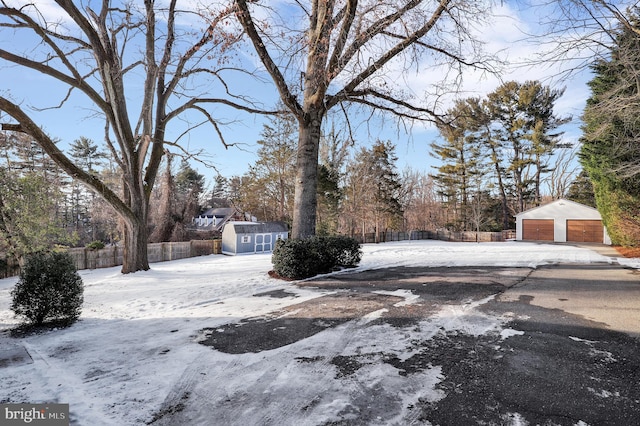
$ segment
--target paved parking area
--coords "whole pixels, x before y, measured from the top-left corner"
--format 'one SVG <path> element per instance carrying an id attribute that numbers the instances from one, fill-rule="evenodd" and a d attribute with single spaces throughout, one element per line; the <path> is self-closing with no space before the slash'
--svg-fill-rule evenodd
<path id="1" fill-rule="evenodd" d="M 202 412 L 214 412 L 225 424 L 243 424 L 243 413 L 260 408 L 265 424 L 379 425 L 400 424 L 466 425 L 471 424 L 620 425 L 640 424 L 640 322 L 640 283 L 636 272 L 613 264 L 565 265 L 530 268 L 392 268 L 321 278 L 300 284 L 330 294 L 289 307 L 270 316 L 243 320 L 239 323 L 208 330 L 202 343 L 224 353 L 260 356 L 245 366 L 236 361 L 226 364 L 220 377 L 246 375 L 249 379 L 240 396 L 224 390 L 204 390 L 186 380 L 167 402 L 157 424 L 195 424 L 202 420 Z M 337 405 L 330 421 L 317 423 L 316 408 Z M 318 396 L 317 389 L 296 387 L 303 380 L 319 381 L 313 377 L 322 377 L 324 392 Z M 320 342 L 327 333 L 334 334 L 324 345 Z"/>

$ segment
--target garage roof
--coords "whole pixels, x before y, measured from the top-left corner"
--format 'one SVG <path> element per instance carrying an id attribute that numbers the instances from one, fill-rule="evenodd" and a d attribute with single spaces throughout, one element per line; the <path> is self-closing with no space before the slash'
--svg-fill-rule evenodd
<path id="1" fill-rule="evenodd" d="M 564 199 L 559 199 L 548 204 L 531 209 L 517 214 L 515 218 L 528 219 L 546 219 L 559 217 L 563 217 L 575 219 L 588 219 L 601 220 L 601 215 L 596 209 L 579 203 Z"/>

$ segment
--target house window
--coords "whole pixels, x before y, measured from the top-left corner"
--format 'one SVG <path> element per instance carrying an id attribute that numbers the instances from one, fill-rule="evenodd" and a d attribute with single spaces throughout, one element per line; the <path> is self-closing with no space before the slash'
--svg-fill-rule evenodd
<path id="1" fill-rule="evenodd" d="M 243 236 L 242 235 L 241 242 L 244 243 L 250 243 L 251 241 L 251 236 L 247 235 Z"/>

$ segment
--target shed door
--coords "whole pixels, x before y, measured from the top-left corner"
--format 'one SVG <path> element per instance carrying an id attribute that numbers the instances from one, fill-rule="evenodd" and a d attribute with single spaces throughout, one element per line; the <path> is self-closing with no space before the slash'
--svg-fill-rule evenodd
<path id="1" fill-rule="evenodd" d="M 272 234 L 256 234 L 255 239 L 255 252 L 257 253 L 264 252 L 268 252 L 272 251 Z"/>
<path id="2" fill-rule="evenodd" d="M 523 240 L 533 240 L 554 241 L 554 219 L 522 219 L 523 232 L 522 235 Z"/>
<path id="3" fill-rule="evenodd" d="M 604 238 L 604 231 L 602 223 L 600 220 L 567 220 L 567 241 L 574 242 L 595 242 L 602 243 Z"/>

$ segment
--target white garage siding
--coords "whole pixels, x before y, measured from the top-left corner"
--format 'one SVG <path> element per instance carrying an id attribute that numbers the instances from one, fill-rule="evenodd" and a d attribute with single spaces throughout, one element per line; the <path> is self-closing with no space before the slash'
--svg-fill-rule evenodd
<path id="1" fill-rule="evenodd" d="M 553 221 L 553 241 L 557 242 L 578 241 L 593 241 L 599 238 L 598 242 L 606 244 L 612 244 L 605 229 L 602 227 L 602 235 L 592 228 L 596 221 L 601 221 L 601 215 L 596 209 L 572 201 L 560 199 L 546 205 L 525 211 L 516 215 L 516 240 L 522 240 L 531 239 L 532 234 L 530 225 L 534 223 L 540 223 L 551 220 Z M 585 220 L 590 226 L 584 238 L 580 238 L 577 233 L 575 226 Z M 548 236 L 540 240 L 552 240 Z M 572 229 L 569 233 L 569 225 Z M 525 226 L 527 229 L 525 233 Z"/>

